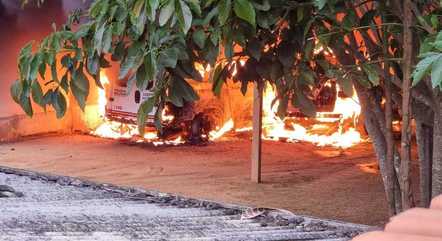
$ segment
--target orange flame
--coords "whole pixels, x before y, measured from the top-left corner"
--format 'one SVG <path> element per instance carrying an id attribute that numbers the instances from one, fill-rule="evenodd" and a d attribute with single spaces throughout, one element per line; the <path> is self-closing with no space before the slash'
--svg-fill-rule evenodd
<path id="1" fill-rule="evenodd" d="M 141 138 L 136 141 L 139 142 L 149 142 L 156 146 L 163 145 L 178 145 L 184 143 L 183 139 L 180 136 L 173 140 L 160 140 L 156 132 L 154 131 L 146 131 L 144 135 L 141 137 L 138 130 L 137 126 L 133 124 L 128 124 L 122 123 L 115 121 L 110 120 L 105 117 L 107 100 L 106 91 L 110 83 L 108 79 L 104 70 L 100 71 L 100 79 L 103 85 L 104 89 L 98 88 L 98 97 L 99 113 L 103 120 L 102 124 L 98 126 L 95 130 L 91 131 L 92 136 L 93 135 L 111 139 L 131 139 L 135 137 Z M 175 116 L 166 114 L 166 109 L 164 109 L 162 115 L 163 113 L 163 120 L 168 121 L 172 121 Z"/>
<path id="2" fill-rule="evenodd" d="M 302 125 L 295 123 L 291 123 L 291 129 L 288 129 L 286 125 L 286 120 L 282 120 L 275 114 L 278 107 L 278 101 L 272 107 L 272 103 L 276 95 L 273 89 L 270 85 L 267 85 L 265 91 L 263 102 L 263 139 L 270 140 L 277 140 L 284 139 L 289 142 L 305 141 L 313 143 L 319 146 L 331 146 L 343 148 L 348 148 L 358 143 L 362 140 L 359 132 L 352 127 L 344 131 L 343 126 L 344 120 L 351 118 L 355 121 L 360 114 L 361 108 L 355 99 L 357 99 L 356 93 L 352 98 L 344 98 L 338 97 L 335 103 L 333 112 L 318 112 L 316 117 L 317 121 L 323 119 L 324 114 L 340 114 L 339 125 L 338 131 L 330 135 L 322 135 L 309 133 L 309 131 Z M 327 122 L 330 120 L 323 120 L 323 122 Z M 314 128 L 320 126 L 312 126 Z"/>
<path id="3" fill-rule="evenodd" d="M 267 85 L 265 89 L 263 101 L 263 134 L 262 138 L 266 140 L 279 140 L 283 139 L 288 142 L 293 142 L 304 141 L 312 143 L 318 146 L 332 146 L 342 148 L 347 148 L 359 143 L 362 141 L 360 133 L 353 127 L 348 128 L 344 130 L 344 122 L 350 121 L 356 124 L 357 118 L 361 114 L 361 109 L 358 103 L 356 93 L 352 97 L 346 98 L 338 97 L 332 112 L 318 112 L 316 118 L 319 123 L 313 125 L 309 127 L 302 126 L 300 123 L 293 123 L 290 118 L 282 119 L 275 114 L 278 107 L 278 102 L 272 104 L 276 95 L 271 85 Z M 110 120 L 105 117 L 105 109 L 107 102 L 106 90 L 109 86 L 109 80 L 103 70 L 100 74 L 104 89 L 98 89 L 98 100 L 100 116 L 103 118 L 103 123 L 97 128 L 91 132 L 91 134 L 102 137 L 114 139 L 127 139 L 138 138 L 136 142 L 149 142 L 156 146 L 163 145 L 178 145 L 185 142 L 181 136 L 178 137 L 174 140 L 161 140 L 155 131 L 148 131 L 141 137 L 135 124 L 126 124 Z M 228 119 L 223 125 L 210 132 L 208 136 L 211 141 L 220 140 L 229 131 L 244 132 L 252 130 L 251 126 L 238 129 L 234 129 L 235 124 L 233 119 Z M 329 129 L 329 125 L 320 122 L 334 122 L 338 124 L 338 130 L 331 134 L 314 134 L 319 130 Z M 168 115 L 166 110 L 163 110 L 163 120 L 172 121 L 174 117 L 173 115 Z M 338 114 L 339 118 L 329 118 L 330 114 Z M 339 93 L 339 87 L 337 84 L 337 90 Z M 206 71 L 201 69 L 202 72 Z"/>
<path id="4" fill-rule="evenodd" d="M 218 139 L 220 138 L 226 133 L 234 129 L 234 123 L 233 119 L 229 119 L 221 128 L 217 128 L 217 130 L 214 130 L 209 133 L 209 139 L 213 141 Z"/>

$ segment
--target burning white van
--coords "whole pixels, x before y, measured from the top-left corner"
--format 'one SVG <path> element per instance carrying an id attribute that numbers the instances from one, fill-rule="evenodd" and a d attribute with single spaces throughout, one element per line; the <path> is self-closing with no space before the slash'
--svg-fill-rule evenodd
<path id="1" fill-rule="evenodd" d="M 154 94 L 150 91 L 151 85 L 146 88 L 146 90 L 140 91 L 134 86 L 127 87 L 127 81 L 116 81 L 111 83 L 108 101 L 106 107 L 106 116 L 108 119 L 124 123 L 130 123 L 132 124 L 137 123 L 137 112 L 140 105 L 142 103 Z M 146 119 L 146 125 L 153 125 L 154 121 L 154 117 L 158 107 L 154 107 L 154 108 L 148 115 Z"/>

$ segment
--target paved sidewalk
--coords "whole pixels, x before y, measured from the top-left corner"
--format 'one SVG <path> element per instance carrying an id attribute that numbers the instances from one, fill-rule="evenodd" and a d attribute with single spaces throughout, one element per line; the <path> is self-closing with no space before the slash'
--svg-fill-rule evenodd
<path id="1" fill-rule="evenodd" d="M 241 240 L 348 240 L 369 227 L 365 226 L 297 216 L 275 210 L 266 212 L 256 218 L 248 219 L 241 218 L 244 213 L 244 207 L 221 204 L 208 201 L 185 198 L 167 194 L 94 183 L 66 177 L 47 175 L 7 168 L 0 168 L 0 184 L 10 185 L 17 191 L 23 193 L 24 197 L 8 198 L 0 198 L 0 240 L 10 241 L 85 240 L 111 240 L 115 241 L 138 240 L 226 240 L 230 241 Z"/>

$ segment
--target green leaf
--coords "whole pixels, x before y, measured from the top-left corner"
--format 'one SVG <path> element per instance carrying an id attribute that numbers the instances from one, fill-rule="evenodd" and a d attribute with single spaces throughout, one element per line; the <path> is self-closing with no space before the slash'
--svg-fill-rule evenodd
<path id="1" fill-rule="evenodd" d="M 99 72 L 99 58 L 95 53 L 93 56 L 89 56 L 87 59 L 87 68 L 88 72 L 92 75 L 97 75 Z"/>
<path id="2" fill-rule="evenodd" d="M 220 33 L 221 35 L 219 28 L 217 28 L 213 30 L 210 35 L 210 39 L 213 45 L 218 45 L 220 40 Z"/>
<path id="3" fill-rule="evenodd" d="M 19 80 L 15 80 L 11 86 L 10 88 L 10 92 L 11 96 L 16 103 L 20 103 L 20 97 L 22 93 L 23 87 L 22 82 Z"/>
<path id="4" fill-rule="evenodd" d="M 304 50 L 304 59 L 309 61 L 310 60 L 311 60 L 314 54 L 313 48 L 314 43 L 312 41 L 308 41 L 305 45 Z"/>
<path id="5" fill-rule="evenodd" d="M 144 5 L 141 5 L 140 11 L 138 14 L 134 15 L 131 16 L 132 28 L 132 29 L 137 37 L 141 36 L 143 34 L 146 24 L 147 17 L 146 14 L 146 10 L 141 7 Z M 140 0 L 143 2 L 144 2 L 144 0 Z"/>
<path id="6" fill-rule="evenodd" d="M 285 95 L 281 98 L 279 98 L 279 104 L 277 110 L 277 114 L 279 118 L 283 120 L 286 117 L 288 105 L 289 99 L 289 95 Z"/>
<path id="7" fill-rule="evenodd" d="M 181 70 L 183 73 L 181 76 L 186 79 L 187 78 L 192 79 L 196 81 L 203 81 L 203 78 L 201 74 L 198 70 L 195 69 L 195 67 L 192 62 L 187 62 L 187 61 L 185 62 L 180 62 L 178 67 L 177 65 L 177 69 Z"/>
<path id="8" fill-rule="evenodd" d="M 148 19 L 152 22 L 155 21 L 156 16 L 156 12 L 159 6 L 159 0 L 148 0 L 150 1 L 146 1 L 146 11 Z"/>
<path id="9" fill-rule="evenodd" d="M 371 24 L 374 19 L 374 18 L 377 14 L 377 11 L 373 9 L 371 10 L 366 11 L 360 20 L 360 26 L 367 26 Z"/>
<path id="10" fill-rule="evenodd" d="M 45 105 L 43 99 L 43 93 L 42 89 L 40 85 L 37 81 L 33 81 L 31 88 L 32 98 L 34 102 L 42 107 L 46 106 Z"/>
<path id="11" fill-rule="evenodd" d="M 60 82 L 61 89 L 62 88 L 67 94 L 69 91 L 69 86 L 68 77 L 68 73 L 65 73 L 65 76 L 64 74 Z"/>
<path id="12" fill-rule="evenodd" d="M 158 64 L 165 67 L 175 68 L 177 63 L 178 57 L 178 51 L 177 49 L 172 47 L 164 50 L 161 52 L 160 52 L 158 60 Z"/>
<path id="13" fill-rule="evenodd" d="M 441 58 L 442 55 L 440 54 L 435 53 L 431 55 L 429 55 L 423 59 L 417 64 L 415 69 L 413 73 L 412 72 L 413 79 L 413 83 L 412 85 L 414 86 L 418 84 L 422 78 L 426 76 L 430 70 L 433 63 L 434 62 L 440 58 Z"/>
<path id="14" fill-rule="evenodd" d="M 42 61 L 42 55 L 41 53 L 37 53 L 37 54 L 33 56 L 31 61 L 30 63 L 29 76 L 29 80 L 35 80 L 37 77 L 38 72 L 40 65 Z"/>
<path id="15" fill-rule="evenodd" d="M 135 18 L 138 18 L 140 15 L 142 11 L 143 6 L 146 1 L 142 0 L 137 0 L 134 5 L 132 12 L 132 13 Z"/>
<path id="16" fill-rule="evenodd" d="M 213 18 L 219 13 L 218 7 L 214 7 L 205 17 L 203 20 L 198 22 L 198 25 L 203 25 L 201 26 L 208 25 Z"/>
<path id="17" fill-rule="evenodd" d="M 296 51 L 293 51 L 294 48 L 295 47 L 285 41 L 278 46 L 277 53 L 277 54 L 279 61 L 285 66 L 283 67 L 287 67 L 291 68 L 293 64 L 294 64 Z"/>
<path id="18" fill-rule="evenodd" d="M 138 110 L 137 117 L 137 122 L 140 135 L 144 135 L 144 130 L 146 123 L 146 118 L 153 110 L 155 105 L 156 99 L 156 98 L 152 96 L 152 97 L 149 98 L 141 104 Z"/>
<path id="19" fill-rule="evenodd" d="M 191 11 L 189 7 L 184 0 L 177 0 L 176 7 L 176 13 L 178 17 L 178 21 L 181 27 L 182 30 L 186 35 L 189 30 L 191 26 L 192 22 L 192 15 Z"/>
<path id="20" fill-rule="evenodd" d="M 103 37 L 102 49 L 104 53 L 109 53 L 111 49 L 112 45 L 112 29 L 111 27 L 107 27 L 105 30 Z"/>
<path id="21" fill-rule="evenodd" d="M 52 80 L 56 82 L 58 82 L 57 68 L 55 63 L 51 65 L 50 64 L 51 72 Z"/>
<path id="22" fill-rule="evenodd" d="M 133 69 L 139 60 L 143 55 L 144 54 L 143 49 L 143 44 L 139 42 L 135 42 L 129 47 L 127 56 L 125 58 L 122 62 L 120 68 L 119 79 L 123 79 L 128 74 L 131 69 Z"/>
<path id="23" fill-rule="evenodd" d="M 162 112 L 163 108 L 161 107 L 162 108 L 157 108 L 156 113 L 155 111 L 154 121 L 155 127 L 158 132 L 160 135 L 161 136 L 162 131 L 163 133 L 162 119 Z"/>
<path id="24" fill-rule="evenodd" d="M 194 90 L 191 85 L 188 84 L 186 80 L 185 80 L 181 77 L 176 75 L 171 78 L 169 90 L 169 97 L 175 105 L 176 103 L 178 107 L 182 106 L 182 104 L 185 101 L 189 102 L 193 102 L 199 99 L 198 95 L 197 94 Z"/>
<path id="25" fill-rule="evenodd" d="M 41 78 L 43 79 L 45 78 L 46 68 L 46 64 L 45 59 L 46 58 L 42 57 L 42 61 L 39 67 L 38 71 Z"/>
<path id="26" fill-rule="evenodd" d="M 32 58 L 32 48 L 33 42 L 30 42 L 22 48 L 19 54 L 18 63 L 18 65 L 20 73 L 20 78 L 24 80 L 29 80 L 30 65 Z"/>
<path id="27" fill-rule="evenodd" d="M 198 0 L 186 0 L 186 1 L 188 4 L 191 10 L 199 16 L 201 16 L 202 12 L 201 10 L 200 1 Z"/>
<path id="28" fill-rule="evenodd" d="M 262 3 L 263 4 L 260 4 L 256 2 L 252 2 L 253 6 L 258 10 L 263 11 L 268 11 L 272 8 L 271 7 L 269 0 L 263 0 Z"/>
<path id="29" fill-rule="evenodd" d="M 112 34 L 117 35 L 122 35 L 125 30 L 126 26 L 126 22 L 114 22 L 112 25 Z"/>
<path id="30" fill-rule="evenodd" d="M 252 4 L 249 0 L 234 0 L 234 11 L 236 15 L 237 16 L 242 19 L 246 21 L 252 25 L 254 28 L 256 25 L 256 15 L 255 10 Z"/>
<path id="31" fill-rule="evenodd" d="M 89 81 L 85 75 L 83 71 L 83 67 L 81 65 L 73 74 L 71 79 L 71 83 L 70 84 L 72 92 L 79 105 L 82 110 L 84 110 L 86 103 L 87 98 L 89 94 L 89 87 L 90 89 Z"/>
<path id="32" fill-rule="evenodd" d="M 222 64 L 218 64 L 211 75 L 212 89 L 213 93 L 217 96 L 219 97 L 221 94 L 222 87 L 225 82 L 228 72 L 228 65 L 227 65 L 223 67 Z"/>
<path id="33" fill-rule="evenodd" d="M 308 33 L 309 33 L 312 26 L 316 19 L 314 18 L 313 18 L 309 20 L 306 25 L 304 29 L 303 35 L 304 39 L 306 38 Z"/>
<path id="34" fill-rule="evenodd" d="M 298 88 L 295 97 L 296 98 L 292 98 L 292 105 L 295 107 L 300 109 L 302 113 L 309 117 L 315 117 L 316 115 L 316 107 L 312 100 L 305 96 L 305 94 L 300 90 Z"/>
<path id="35" fill-rule="evenodd" d="M 232 0 L 220 0 L 218 4 L 219 14 L 218 18 L 221 25 L 224 25 L 227 21 L 231 13 L 232 9 Z"/>
<path id="36" fill-rule="evenodd" d="M 212 45 L 211 42 L 206 42 L 206 45 L 203 51 L 202 52 L 203 56 L 202 56 L 204 60 L 208 62 L 211 66 L 214 66 L 219 55 L 219 45 Z M 227 50 L 227 47 L 226 48 Z"/>
<path id="37" fill-rule="evenodd" d="M 22 108 L 29 117 L 32 117 L 33 115 L 33 110 L 30 97 L 27 95 L 23 94 L 20 96 L 20 100 L 19 103 Z"/>
<path id="38" fill-rule="evenodd" d="M 262 45 L 260 41 L 258 39 L 254 38 L 248 41 L 250 42 L 247 43 L 247 47 L 246 49 L 249 54 L 254 58 L 259 61 L 259 60 L 261 57 L 261 52 Z"/>
<path id="39" fill-rule="evenodd" d="M 362 68 L 367 75 L 368 79 L 374 86 L 378 86 L 379 84 L 379 80 L 380 80 L 379 76 L 377 72 L 374 68 L 374 67 L 368 64 L 364 64 L 363 63 Z"/>
<path id="40" fill-rule="evenodd" d="M 307 70 L 301 70 L 300 77 L 300 79 L 304 80 L 306 84 L 313 85 L 315 84 L 315 79 L 314 72 Z"/>
<path id="41" fill-rule="evenodd" d="M 314 5 L 320 10 L 324 8 L 328 0 L 314 0 Z"/>
<path id="42" fill-rule="evenodd" d="M 195 31 L 194 30 L 192 37 L 194 43 L 201 49 L 203 49 L 204 48 L 207 37 L 203 29 L 199 29 Z"/>
<path id="43" fill-rule="evenodd" d="M 442 50 L 442 31 L 438 33 L 435 39 L 435 40 L 430 43 L 432 46 L 433 47 L 440 51 Z"/>
<path id="44" fill-rule="evenodd" d="M 356 15 L 355 11 L 348 11 L 345 16 L 342 22 L 342 26 L 345 30 L 350 31 L 352 31 L 355 26 L 355 22 L 357 22 L 358 18 Z"/>
<path id="45" fill-rule="evenodd" d="M 54 92 L 52 89 L 50 89 L 44 94 L 43 99 L 43 101 L 45 105 L 52 105 L 53 96 Z"/>
<path id="46" fill-rule="evenodd" d="M 54 51 L 56 52 L 60 51 L 62 46 L 61 45 L 61 38 L 59 33 L 58 32 L 54 33 L 51 37 L 51 45 L 52 49 L 56 50 Z"/>
<path id="47" fill-rule="evenodd" d="M 159 22 L 160 26 L 163 26 L 168 22 L 175 10 L 175 1 L 173 0 L 168 0 L 166 5 L 163 7 L 161 9 L 159 17 Z"/>
<path id="48" fill-rule="evenodd" d="M 431 24 L 434 29 L 438 29 L 439 25 L 438 15 L 434 14 L 430 17 Z"/>
<path id="49" fill-rule="evenodd" d="M 343 90 L 344 94 L 349 97 L 353 96 L 353 84 L 351 80 L 348 76 L 344 75 L 345 76 L 341 75 L 340 76 L 336 78 L 337 82 L 342 90 Z"/>
<path id="50" fill-rule="evenodd" d="M 250 82 L 242 80 L 241 83 L 241 85 L 240 90 L 244 97 L 246 95 L 248 87 L 248 83 Z"/>
<path id="51" fill-rule="evenodd" d="M 281 63 L 277 62 L 273 62 L 271 66 L 270 72 L 270 76 L 271 80 L 275 81 L 279 79 L 283 76 L 283 67 Z"/>
<path id="52" fill-rule="evenodd" d="M 442 83 L 442 58 L 440 57 L 433 61 L 431 69 L 431 77 L 432 87 L 435 88 Z"/>
<path id="53" fill-rule="evenodd" d="M 147 55 L 144 60 L 144 66 L 146 73 L 146 77 L 148 80 L 149 81 L 154 81 L 156 80 L 157 68 L 157 62 L 155 57 L 153 53 L 151 53 Z"/>
<path id="54" fill-rule="evenodd" d="M 104 32 L 106 29 L 106 24 L 103 24 L 97 28 L 95 32 L 94 39 L 94 43 L 93 41 L 94 46 L 94 50 L 97 51 L 98 54 L 101 54 L 103 47 L 103 40 Z"/>
<path id="55" fill-rule="evenodd" d="M 125 49 L 125 45 L 123 41 L 121 41 L 117 43 L 115 47 L 112 55 L 111 58 L 112 61 L 119 61 L 124 57 Z"/>
<path id="56" fill-rule="evenodd" d="M 302 21 L 304 17 L 304 10 L 306 9 L 302 8 L 297 8 L 297 21 L 298 23 Z"/>
<path id="57" fill-rule="evenodd" d="M 421 56 L 429 52 L 433 49 L 433 46 L 434 38 L 425 38 L 423 42 L 420 43 L 419 56 Z"/>
<path id="58" fill-rule="evenodd" d="M 72 59 L 70 54 L 68 54 L 64 55 L 61 59 L 61 62 L 62 66 L 66 68 L 70 68 L 70 67 L 73 63 Z"/>
<path id="59" fill-rule="evenodd" d="M 149 81 L 146 75 L 145 65 L 141 65 L 138 69 L 136 73 L 136 85 L 139 90 L 144 90 L 146 89 L 148 85 L 148 81 Z"/>
<path id="60" fill-rule="evenodd" d="M 52 101 L 52 105 L 54 108 L 56 112 L 56 117 L 59 119 L 63 117 L 65 115 L 67 107 L 67 104 L 65 96 L 59 91 L 56 91 L 52 96 L 53 100 Z"/>
<path id="61" fill-rule="evenodd" d="M 85 24 L 81 25 L 77 31 L 74 35 L 74 38 L 78 40 L 79 39 L 85 37 L 88 33 L 92 25 L 92 24 L 88 23 L 90 24 Z"/>
<path id="62" fill-rule="evenodd" d="M 136 73 L 135 75 L 131 75 L 128 79 L 126 86 L 126 91 L 125 96 L 128 96 L 131 92 L 134 85 L 135 84 L 136 85 L 135 81 L 136 83 Z"/>

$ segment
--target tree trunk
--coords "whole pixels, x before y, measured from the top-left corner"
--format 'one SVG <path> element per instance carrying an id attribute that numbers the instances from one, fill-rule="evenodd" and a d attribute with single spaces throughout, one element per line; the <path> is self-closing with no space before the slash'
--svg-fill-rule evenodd
<path id="1" fill-rule="evenodd" d="M 432 138 L 433 140 L 432 131 L 432 127 L 425 124 L 419 121 L 416 121 L 416 138 L 417 142 L 419 159 L 420 181 L 420 207 L 429 207 L 431 199 L 431 195 L 432 157 Z"/>
<path id="2" fill-rule="evenodd" d="M 431 199 L 432 172 L 433 138 L 433 129 L 434 115 L 433 111 L 430 107 L 425 104 L 418 101 L 413 101 L 412 108 L 413 116 L 416 122 L 416 138 L 418 151 L 419 163 L 419 187 L 420 200 L 419 207 L 428 207 L 430 203 Z"/>
<path id="3" fill-rule="evenodd" d="M 411 80 L 412 60 L 413 42 L 411 25 L 412 27 L 412 21 L 411 0 L 405 0 L 403 9 L 404 11 L 403 53 L 403 66 L 402 107 L 402 120 L 401 143 L 401 155 L 400 178 L 402 193 L 402 206 L 405 211 L 413 206 L 413 200 L 411 188 L 410 172 L 411 154 L 411 128 L 410 124 L 411 120 L 410 112 L 411 106 Z"/>
<path id="4" fill-rule="evenodd" d="M 442 96 L 439 96 L 439 101 L 438 105 L 435 110 L 433 131 L 433 160 L 432 181 L 432 197 L 442 194 L 442 108 Z"/>
<path id="5" fill-rule="evenodd" d="M 387 200 L 389 207 L 389 211 L 390 217 L 394 216 L 397 212 L 394 191 L 394 181 L 395 176 L 394 163 L 394 141 L 392 128 L 393 116 L 392 88 L 389 71 L 390 69 L 390 65 L 388 61 L 384 61 L 384 77 L 385 75 L 384 84 L 385 106 L 385 121 L 386 125 L 385 136 L 387 146 L 386 159 L 386 177 L 388 181 L 386 186 L 387 188 L 386 192 L 391 193 L 387 197 L 391 197 Z M 389 57 L 388 50 L 387 36 L 387 32 L 385 28 L 383 28 L 383 52 L 384 58 Z M 381 21 L 386 22 L 384 14 Z"/>
<path id="6" fill-rule="evenodd" d="M 393 181 L 395 176 L 394 163 L 394 142 L 392 128 L 393 117 L 392 106 L 391 84 L 390 80 L 385 80 L 385 94 L 386 96 L 385 111 L 386 131 L 385 136 L 387 148 L 386 157 L 386 175 L 388 180 L 387 189 L 386 191 L 389 193 L 394 194 L 394 183 Z M 395 195 L 389 195 L 393 198 L 391 200 L 387 200 L 390 208 L 389 207 L 390 212 L 390 216 L 394 216 L 396 214 L 395 199 Z"/>
<path id="7" fill-rule="evenodd" d="M 373 143 L 374 150 L 378 161 L 387 201 L 389 204 L 389 213 L 391 214 L 396 213 L 397 208 L 401 205 L 394 205 L 390 206 L 390 201 L 393 200 L 393 205 L 395 198 L 394 187 L 396 182 L 392 179 L 388 178 L 386 161 L 387 163 L 387 146 L 385 138 L 376 115 L 373 111 L 373 107 L 370 101 L 369 91 L 363 87 L 355 81 L 354 84 L 361 106 L 362 112 L 364 115 L 364 123 L 368 134 L 370 138 Z"/>
<path id="8" fill-rule="evenodd" d="M 400 154 L 396 146 L 395 145 L 394 152 L 394 189 L 396 212 L 398 213 L 402 211 L 402 205 L 401 190 L 399 180 L 400 158 Z"/>

